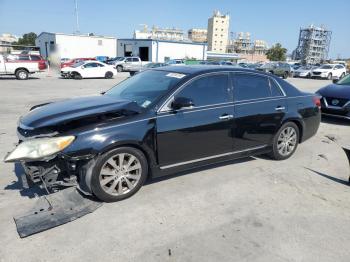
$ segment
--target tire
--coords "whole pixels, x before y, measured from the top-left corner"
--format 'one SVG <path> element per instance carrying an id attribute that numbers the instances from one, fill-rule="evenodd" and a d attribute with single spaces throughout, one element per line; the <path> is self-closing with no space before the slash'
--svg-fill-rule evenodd
<path id="1" fill-rule="evenodd" d="M 310 79 L 311 78 L 311 74 L 309 74 L 311 73 L 307 74 L 306 78 Z"/>
<path id="2" fill-rule="evenodd" d="M 81 80 L 82 78 L 82 77 L 79 73 L 75 72 L 74 74 L 73 72 L 73 78 L 76 80 Z"/>
<path id="3" fill-rule="evenodd" d="M 345 73 L 342 73 L 339 79 L 342 79 L 345 75 Z"/>
<path id="4" fill-rule="evenodd" d="M 328 80 L 332 80 L 332 74 L 330 72 L 327 77 Z"/>
<path id="5" fill-rule="evenodd" d="M 24 69 L 20 69 L 16 71 L 15 75 L 18 80 L 27 80 L 29 75 L 28 71 Z"/>
<path id="6" fill-rule="evenodd" d="M 130 76 L 134 76 L 136 72 L 135 71 L 131 71 L 129 72 Z"/>
<path id="7" fill-rule="evenodd" d="M 113 73 L 110 71 L 109 71 L 105 73 L 105 78 L 108 79 L 109 79 L 113 77 Z"/>
<path id="8" fill-rule="evenodd" d="M 123 67 L 120 65 L 119 65 L 116 67 L 117 71 L 118 72 L 122 72 L 123 71 Z"/>
<path id="9" fill-rule="evenodd" d="M 288 72 L 285 72 L 282 77 L 283 79 L 287 79 L 288 77 Z"/>
<path id="10" fill-rule="evenodd" d="M 107 152 L 103 155 L 99 156 L 94 167 L 93 166 L 91 181 L 91 188 L 94 195 L 99 199 L 105 202 L 113 202 L 125 199 L 136 193 L 143 185 L 148 175 L 148 163 L 146 157 L 140 150 L 130 147 L 121 147 Z M 125 169 L 128 164 L 130 169 L 135 169 L 128 172 Z M 122 156 L 122 166 L 119 162 Z"/>
<path id="11" fill-rule="evenodd" d="M 297 148 L 299 142 L 300 132 L 298 127 L 295 123 L 291 122 L 287 122 L 280 128 L 273 139 L 272 151 L 269 155 L 272 159 L 277 160 L 283 160 L 287 159 L 293 155 Z M 284 146 L 283 148 L 283 140 L 281 141 L 279 141 L 284 138 L 280 137 L 284 135 L 284 136 L 289 134 L 289 132 L 285 130 L 292 130 L 295 132 L 295 136 L 291 137 L 290 143 L 286 142 L 289 144 L 285 148 L 287 148 L 285 154 L 282 153 Z M 292 142 L 293 139 L 293 148 L 290 148 L 289 146 Z M 289 148 L 290 152 L 287 152 L 288 148 Z M 288 139 L 288 137 L 285 138 Z"/>

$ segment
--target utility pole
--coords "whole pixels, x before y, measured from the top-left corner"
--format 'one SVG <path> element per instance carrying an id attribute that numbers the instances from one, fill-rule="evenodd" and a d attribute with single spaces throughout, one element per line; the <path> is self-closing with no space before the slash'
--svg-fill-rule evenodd
<path id="1" fill-rule="evenodd" d="M 76 24 L 76 29 L 75 33 L 78 34 L 80 33 L 79 24 L 78 8 L 78 2 L 79 1 L 75 0 L 75 8 Z"/>

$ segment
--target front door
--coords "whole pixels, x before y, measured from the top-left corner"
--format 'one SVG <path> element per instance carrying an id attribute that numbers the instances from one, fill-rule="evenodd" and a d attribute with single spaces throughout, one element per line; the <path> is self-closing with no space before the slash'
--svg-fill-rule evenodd
<path id="1" fill-rule="evenodd" d="M 184 97 L 192 99 L 194 106 L 190 108 L 185 108 L 175 111 L 171 109 L 170 101 L 165 111 L 159 113 L 157 117 L 157 139 L 158 157 L 160 166 L 173 166 L 204 160 L 208 158 L 212 158 L 232 152 L 232 147 L 233 107 L 230 79 L 228 73 L 216 73 L 197 77 L 176 93 L 173 97 Z"/>
<path id="2" fill-rule="evenodd" d="M 233 73 L 233 89 L 235 105 L 235 110 L 233 142 L 234 151 L 239 151 L 259 148 L 271 144 L 275 133 L 276 133 L 280 126 L 287 111 L 287 105 L 285 95 L 275 80 L 267 76 L 247 73 Z"/>

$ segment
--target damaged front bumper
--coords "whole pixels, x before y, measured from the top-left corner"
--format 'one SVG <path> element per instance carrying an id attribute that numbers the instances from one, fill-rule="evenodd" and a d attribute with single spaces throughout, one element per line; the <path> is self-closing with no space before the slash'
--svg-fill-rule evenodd
<path id="1" fill-rule="evenodd" d="M 91 165 L 91 162 L 94 162 L 94 155 L 86 155 L 78 157 L 70 157 L 59 153 L 57 156 L 52 159 L 44 161 L 20 161 L 25 173 L 25 178 L 29 185 L 38 185 L 49 193 L 55 192 L 63 188 L 75 186 L 85 194 L 91 195 L 90 185 L 86 182 L 86 176 Z"/>

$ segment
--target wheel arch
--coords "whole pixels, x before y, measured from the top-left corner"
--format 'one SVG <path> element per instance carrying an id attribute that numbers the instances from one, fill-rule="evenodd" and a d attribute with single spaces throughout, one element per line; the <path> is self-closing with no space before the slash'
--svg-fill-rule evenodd
<path id="1" fill-rule="evenodd" d="M 15 74 L 20 70 L 25 70 L 29 75 L 29 70 L 27 68 L 23 67 L 20 67 L 15 70 Z"/>
<path id="2" fill-rule="evenodd" d="M 286 123 L 291 122 L 297 125 L 297 126 L 299 130 L 299 143 L 300 143 L 304 140 L 302 139 L 303 137 L 305 124 L 303 123 L 302 119 L 294 117 L 295 118 L 286 118 L 282 123 L 283 126 Z"/>

